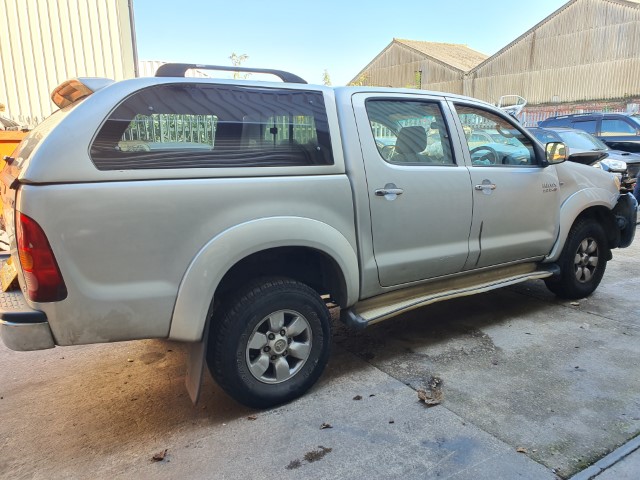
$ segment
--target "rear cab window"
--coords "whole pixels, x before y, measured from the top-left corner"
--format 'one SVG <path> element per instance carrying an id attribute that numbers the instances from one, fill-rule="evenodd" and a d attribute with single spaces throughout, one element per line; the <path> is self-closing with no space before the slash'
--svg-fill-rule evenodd
<path id="1" fill-rule="evenodd" d="M 588 133 L 595 135 L 597 131 L 597 120 L 580 120 L 572 122 L 571 127 L 577 129 L 585 131 Z"/>
<path id="2" fill-rule="evenodd" d="M 234 167 L 267 167 L 321 165 L 333 165 L 333 159 L 327 118 L 322 92 L 204 84 L 165 84 L 144 89 L 130 96 L 114 110 L 100 129 L 91 146 L 90 153 L 93 162 L 99 170 L 123 170 Z"/>

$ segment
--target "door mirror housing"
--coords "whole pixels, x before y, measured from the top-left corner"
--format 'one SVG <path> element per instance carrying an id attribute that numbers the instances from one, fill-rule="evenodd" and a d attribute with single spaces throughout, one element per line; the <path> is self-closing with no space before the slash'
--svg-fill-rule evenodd
<path id="1" fill-rule="evenodd" d="M 548 142 L 545 147 L 546 161 L 548 165 L 553 165 L 561 163 L 567 160 L 567 149 L 564 143 L 558 142 Z"/>

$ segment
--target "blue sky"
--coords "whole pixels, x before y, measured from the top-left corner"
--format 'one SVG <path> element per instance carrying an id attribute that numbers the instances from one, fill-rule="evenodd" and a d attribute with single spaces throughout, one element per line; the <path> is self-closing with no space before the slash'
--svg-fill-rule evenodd
<path id="1" fill-rule="evenodd" d="M 269 0 L 220 1 L 214 0 L 133 0 L 139 59 L 222 65 L 231 65 L 229 58 L 232 52 L 249 55 L 243 66 L 287 70 L 313 83 L 322 83 L 323 70 L 327 69 L 333 85 L 345 85 L 395 38 L 450 43 L 461 43 L 488 55 L 493 54 L 564 4 L 565 0 L 538 0 L 534 1 L 512 0 L 415 0 L 367 1 L 331 0 L 311 1 Z"/>

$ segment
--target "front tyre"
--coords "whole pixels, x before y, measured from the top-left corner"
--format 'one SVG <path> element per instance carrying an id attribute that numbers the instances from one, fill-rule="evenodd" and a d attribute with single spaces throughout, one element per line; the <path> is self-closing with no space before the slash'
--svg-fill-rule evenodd
<path id="1" fill-rule="evenodd" d="M 558 263 L 561 270 L 560 278 L 545 280 L 547 288 L 561 298 L 576 299 L 587 297 L 597 288 L 604 274 L 608 256 L 608 248 L 605 234 L 601 225 L 592 219 L 581 219 L 573 225 L 571 229 Z"/>
<path id="2" fill-rule="evenodd" d="M 214 317 L 210 333 L 207 361 L 210 372 L 220 386 L 236 401 L 254 408 L 266 408 L 293 400 L 307 391 L 319 378 L 327 363 L 331 338 L 330 317 L 327 307 L 316 291 L 302 283 L 284 278 L 267 278 L 253 283 L 242 289 Z"/>

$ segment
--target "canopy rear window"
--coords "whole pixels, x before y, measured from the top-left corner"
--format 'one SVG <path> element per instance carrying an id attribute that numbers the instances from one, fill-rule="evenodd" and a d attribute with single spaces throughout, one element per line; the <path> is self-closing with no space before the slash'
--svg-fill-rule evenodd
<path id="1" fill-rule="evenodd" d="M 321 92 L 280 89 L 265 89 L 249 87 L 199 84 L 172 84 L 150 87 L 134 94 L 114 110 L 96 136 L 90 151 L 92 159 L 98 169 L 109 170 L 244 167 L 300 166 L 333 164 L 333 160 L 323 96 Z"/>

